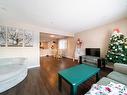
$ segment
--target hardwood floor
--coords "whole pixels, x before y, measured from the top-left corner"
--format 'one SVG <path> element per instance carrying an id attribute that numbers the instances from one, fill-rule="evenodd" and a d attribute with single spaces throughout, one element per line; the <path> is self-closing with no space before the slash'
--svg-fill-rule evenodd
<path id="1" fill-rule="evenodd" d="M 34 68 L 33 69 L 29 69 L 27 78 L 23 81 L 21 83 L 5 92 L 0 94 L 1 95 L 69 95 L 70 91 L 70 88 L 68 84 L 64 81 L 63 80 L 63 85 L 62 87 L 63 91 L 61 92 L 58 91 L 58 84 L 57 73 L 58 71 L 78 64 L 77 61 L 74 61 L 74 62 L 70 59 L 64 58 L 60 59 L 56 59 L 52 57 L 41 57 L 40 60 L 40 67 Z M 78 95 L 84 95 L 90 88 L 93 83 L 95 83 L 95 77 L 92 78 L 86 82 L 79 86 L 78 93 Z M 100 77 L 106 76 L 106 75 L 113 70 L 106 68 L 103 70 L 101 70 Z"/>

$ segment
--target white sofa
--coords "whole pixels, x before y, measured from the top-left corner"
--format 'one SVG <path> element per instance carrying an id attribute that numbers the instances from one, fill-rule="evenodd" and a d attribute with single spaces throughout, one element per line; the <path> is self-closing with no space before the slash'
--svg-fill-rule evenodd
<path id="1" fill-rule="evenodd" d="M 18 58 L 0 58 L 0 93 L 1 93 L 13 87 L 19 83 L 23 80 L 24 80 L 27 75 L 26 59 L 27 58 L 22 58 L 16 57 Z"/>

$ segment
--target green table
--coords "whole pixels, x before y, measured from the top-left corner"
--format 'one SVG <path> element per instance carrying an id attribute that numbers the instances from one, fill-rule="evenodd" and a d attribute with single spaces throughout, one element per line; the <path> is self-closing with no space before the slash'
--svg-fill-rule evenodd
<path id="1" fill-rule="evenodd" d="M 99 79 L 99 75 L 98 75 L 100 70 L 101 69 L 97 68 L 87 65 L 83 64 L 82 64 L 75 66 L 61 71 L 59 72 L 58 73 L 58 86 L 60 91 L 62 91 L 61 87 L 62 89 L 62 79 L 64 79 L 69 85 L 70 83 L 71 89 L 71 93 L 69 94 L 73 95 L 76 95 L 77 93 L 77 89 L 80 84 L 86 81 L 93 76 L 96 75 L 96 81 L 100 80 Z"/>

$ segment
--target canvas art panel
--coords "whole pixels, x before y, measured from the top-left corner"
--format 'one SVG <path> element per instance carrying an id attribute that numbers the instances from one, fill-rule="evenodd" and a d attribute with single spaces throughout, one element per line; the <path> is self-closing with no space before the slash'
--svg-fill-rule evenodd
<path id="1" fill-rule="evenodd" d="M 8 27 L 7 30 L 7 43 L 8 47 L 23 47 L 23 30 L 22 29 L 18 29 L 14 27 Z"/>
<path id="2" fill-rule="evenodd" d="M 29 31 L 24 31 L 24 47 L 33 47 L 33 32 Z"/>
<path id="3" fill-rule="evenodd" d="M 0 47 L 5 47 L 6 45 L 6 27 L 4 26 L 0 26 Z"/>

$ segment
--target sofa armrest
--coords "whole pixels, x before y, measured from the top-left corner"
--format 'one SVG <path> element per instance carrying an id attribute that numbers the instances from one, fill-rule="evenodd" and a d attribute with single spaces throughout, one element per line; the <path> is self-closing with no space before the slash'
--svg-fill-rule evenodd
<path id="1" fill-rule="evenodd" d="M 125 64 L 115 63 L 114 66 L 114 70 L 121 73 L 126 74 L 127 74 L 127 64 Z"/>
<path id="2" fill-rule="evenodd" d="M 15 64 L 26 64 L 27 62 L 27 58 L 23 57 L 14 57 L 12 58 L 0 58 L 0 66 L 4 65 Z"/>

